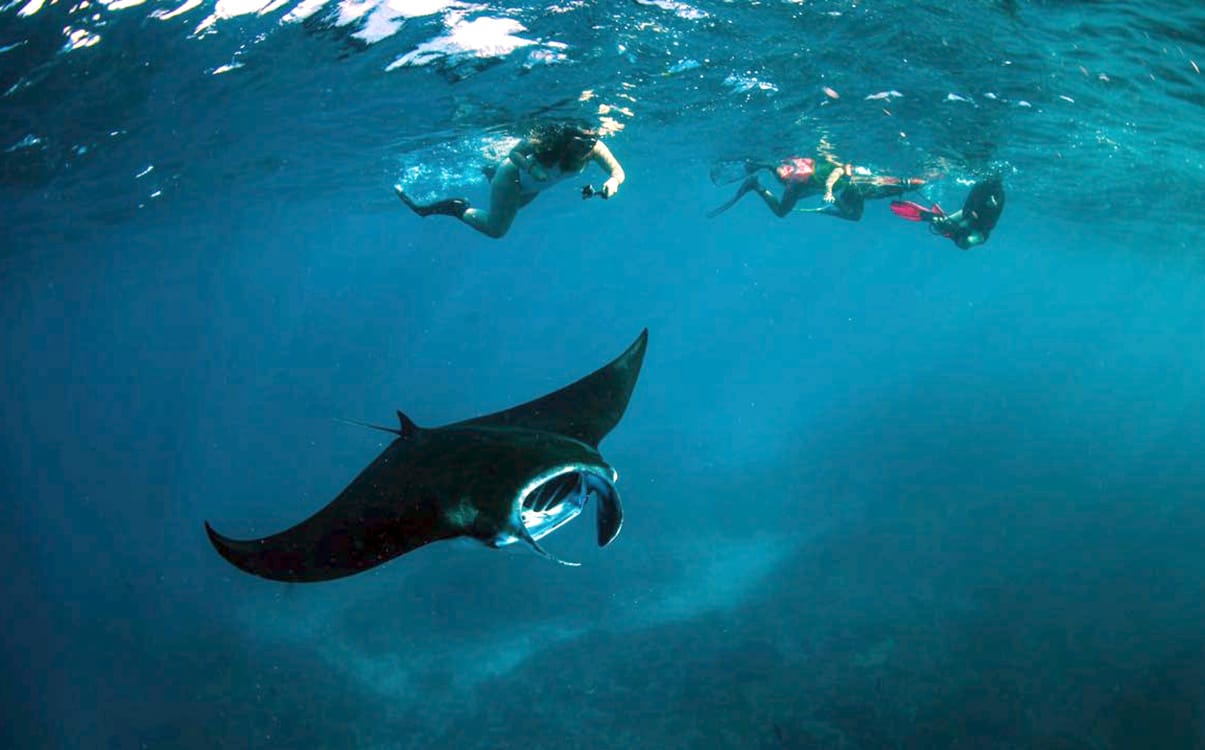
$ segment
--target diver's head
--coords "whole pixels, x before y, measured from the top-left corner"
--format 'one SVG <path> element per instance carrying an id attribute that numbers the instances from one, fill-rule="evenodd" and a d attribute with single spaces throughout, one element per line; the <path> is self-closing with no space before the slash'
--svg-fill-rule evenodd
<path id="1" fill-rule="evenodd" d="M 844 163 L 841 168 L 843 173 L 845 177 L 852 179 L 855 169 L 853 163 Z"/>
<path id="2" fill-rule="evenodd" d="M 575 165 L 579 166 L 588 160 L 598 140 L 597 134 L 589 131 L 580 131 L 570 135 L 565 140 L 562 155 L 562 166 Z"/>
<path id="3" fill-rule="evenodd" d="M 598 139 L 598 133 L 583 121 L 559 121 L 537 125 L 532 129 L 528 137 L 529 142 L 533 145 L 536 157 L 545 166 L 559 165 L 563 171 L 575 171 L 581 168 L 588 159 Z"/>

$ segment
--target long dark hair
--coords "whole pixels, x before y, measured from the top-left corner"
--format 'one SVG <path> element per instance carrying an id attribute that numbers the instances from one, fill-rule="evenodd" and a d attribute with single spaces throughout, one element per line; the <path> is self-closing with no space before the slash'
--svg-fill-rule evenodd
<path id="1" fill-rule="evenodd" d="M 598 140 L 598 133 L 583 121 L 559 121 L 539 124 L 531 128 L 526 139 L 532 145 L 534 158 L 546 169 L 558 164 L 563 172 L 579 170 L 589 156 Z"/>

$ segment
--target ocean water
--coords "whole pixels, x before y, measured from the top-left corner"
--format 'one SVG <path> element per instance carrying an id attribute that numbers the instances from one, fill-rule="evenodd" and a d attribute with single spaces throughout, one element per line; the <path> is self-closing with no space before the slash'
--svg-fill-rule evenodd
<path id="1" fill-rule="evenodd" d="M 440 0 L 13 1 L 0 3 L 0 633 L 0 746 L 16 748 L 1084 748 L 1205 748 L 1205 242 L 1205 12 L 1196 2 L 847 1 L 474 3 Z M 213 552 L 202 522 L 239 538 L 279 531 L 327 503 L 387 442 L 338 418 L 388 422 L 398 407 L 426 426 L 456 421 L 543 395 L 611 360 L 647 325 L 649 352 L 628 412 L 601 450 L 619 472 L 627 519 L 616 543 L 597 550 L 587 519 L 548 537 L 546 547 L 585 565 L 570 570 L 524 552 L 437 543 L 351 579 L 312 585 L 275 584 L 240 573 Z M 1006 211 L 988 244 L 966 253 L 871 201 L 858 224 L 798 213 L 778 220 L 751 196 L 713 221 L 704 215 L 733 191 L 708 177 L 721 161 L 813 153 L 822 140 L 843 158 L 887 173 L 931 178 L 918 199 L 956 209 L 975 180 L 999 172 L 1009 193 Z M 390 186 L 400 181 L 418 198 L 487 196 L 482 170 L 535 118 L 584 117 L 604 128 L 629 177 L 614 200 L 580 200 L 575 182 L 547 191 L 496 241 L 443 217 L 420 219 L 400 206 Z"/>

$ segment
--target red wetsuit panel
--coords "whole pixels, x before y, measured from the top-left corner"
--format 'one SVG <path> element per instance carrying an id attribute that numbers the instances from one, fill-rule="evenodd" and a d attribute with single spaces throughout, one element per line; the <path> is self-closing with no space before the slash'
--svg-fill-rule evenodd
<path id="1" fill-rule="evenodd" d="M 793 183 L 807 183 L 815 171 L 815 162 L 813 158 L 799 157 L 792 157 L 783 161 L 777 169 L 778 175 L 784 182 Z"/>

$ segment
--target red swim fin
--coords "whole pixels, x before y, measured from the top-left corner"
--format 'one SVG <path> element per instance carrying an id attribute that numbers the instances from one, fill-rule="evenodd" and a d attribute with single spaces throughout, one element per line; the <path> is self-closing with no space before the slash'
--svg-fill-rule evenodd
<path id="1" fill-rule="evenodd" d="M 890 203 L 890 210 L 898 216 L 910 221 L 930 221 L 934 218 L 944 217 L 945 213 L 937 203 L 930 208 L 910 201 L 901 201 L 897 200 Z"/>

